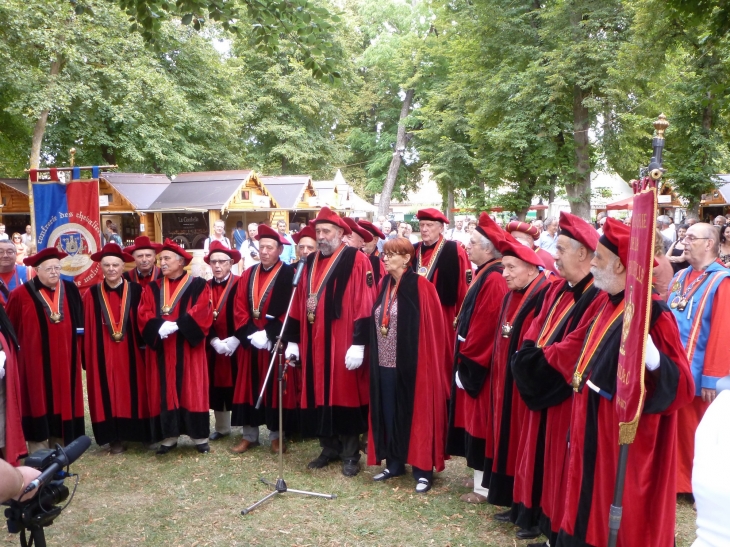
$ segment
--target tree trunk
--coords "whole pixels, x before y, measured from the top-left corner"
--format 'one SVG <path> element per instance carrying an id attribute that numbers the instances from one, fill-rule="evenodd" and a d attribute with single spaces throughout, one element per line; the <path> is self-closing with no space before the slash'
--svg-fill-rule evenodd
<path id="1" fill-rule="evenodd" d="M 575 85 L 574 90 L 573 104 L 575 160 L 575 182 L 571 184 L 566 184 L 566 190 L 570 204 L 572 213 L 590 222 L 590 197 L 591 193 L 590 180 L 590 145 L 588 133 L 590 126 L 589 110 L 583 104 L 584 99 L 588 96 L 588 92 Z"/>
<path id="2" fill-rule="evenodd" d="M 447 208 L 446 215 L 448 219 L 451 226 L 455 225 L 454 224 L 454 217 L 455 199 L 454 192 L 453 188 L 449 188 L 447 196 Z"/>
<path id="3" fill-rule="evenodd" d="M 32 142 L 30 157 L 30 169 L 37 169 L 40 165 L 40 158 L 41 148 L 47 123 L 49 113 L 49 109 L 47 108 L 42 111 L 40 116 L 36 123 L 33 131 Z M 60 53 L 58 54 L 55 61 L 51 63 L 48 88 L 50 96 L 55 78 L 60 72 L 63 62 Z"/>
<path id="4" fill-rule="evenodd" d="M 397 132 L 396 145 L 381 195 L 377 214 L 387 216 L 389 212 L 391 198 L 407 141 L 407 134 L 404 119 L 408 116 L 415 90 L 410 88 L 406 93 L 403 103 Z"/>

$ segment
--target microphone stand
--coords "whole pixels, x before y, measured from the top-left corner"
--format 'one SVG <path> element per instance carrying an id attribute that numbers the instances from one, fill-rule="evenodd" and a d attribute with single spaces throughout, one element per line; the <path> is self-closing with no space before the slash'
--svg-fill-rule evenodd
<path id="1" fill-rule="evenodd" d="M 301 495 L 319 497 L 327 499 L 335 499 L 337 495 L 319 493 L 288 488 L 284 479 L 283 464 L 284 435 L 283 426 L 283 390 L 285 361 L 282 337 L 288 321 L 296 289 L 304 267 L 304 260 L 300 260 L 292 285 L 292 292 L 282 326 L 273 349 L 270 363 L 255 409 L 261 408 L 267 385 L 273 369 L 274 363 L 278 361 L 278 403 L 279 425 L 279 451 L 278 456 L 279 462 L 278 477 L 275 483 L 268 481 L 261 476 L 260 481 L 274 489 L 274 490 L 250 506 L 241 511 L 241 515 L 246 515 L 273 497 L 288 492 Z"/>

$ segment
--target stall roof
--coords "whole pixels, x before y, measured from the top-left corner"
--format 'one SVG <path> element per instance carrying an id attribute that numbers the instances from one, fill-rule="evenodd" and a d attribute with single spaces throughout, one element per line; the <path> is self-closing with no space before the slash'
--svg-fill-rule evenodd
<path id="1" fill-rule="evenodd" d="M 149 206 L 147 211 L 207 211 L 221 209 L 233 196 L 241 185 L 251 174 L 252 170 L 236 170 L 232 171 L 218 171 L 183 173 L 179 174 Z"/>
<path id="2" fill-rule="evenodd" d="M 0 178 L 0 183 L 10 187 L 18 191 L 27 196 L 29 195 L 28 183 L 28 179 L 18 178 Z"/>
<path id="3" fill-rule="evenodd" d="M 166 175 L 160 174 L 120 173 L 104 173 L 99 177 L 104 179 L 130 202 L 136 210 L 143 210 L 148 209 L 153 202 L 159 197 L 170 184 L 170 180 Z"/>
<path id="4" fill-rule="evenodd" d="M 312 184 L 310 175 L 292 175 L 288 176 L 261 176 L 261 180 L 263 184 L 275 199 L 281 209 L 288 210 L 296 209 L 297 204 L 302 201 L 302 197 L 308 185 Z"/>

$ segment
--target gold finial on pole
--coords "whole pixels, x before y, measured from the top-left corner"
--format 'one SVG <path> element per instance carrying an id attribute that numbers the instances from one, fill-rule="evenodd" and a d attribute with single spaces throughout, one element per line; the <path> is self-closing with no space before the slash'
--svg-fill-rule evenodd
<path id="1" fill-rule="evenodd" d="M 75 148 L 72 148 L 69 150 L 70 154 L 70 166 L 73 167 L 74 167 L 75 158 L 76 150 Z"/>
<path id="2" fill-rule="evenodd" d="M 670 125 L 665 116 L 662 112 L 658 117 L 656 121 L 653 122 L 653 125 L 657 133 L 657 138 L 664 139 L 664 134 L 669 125 Z"/>

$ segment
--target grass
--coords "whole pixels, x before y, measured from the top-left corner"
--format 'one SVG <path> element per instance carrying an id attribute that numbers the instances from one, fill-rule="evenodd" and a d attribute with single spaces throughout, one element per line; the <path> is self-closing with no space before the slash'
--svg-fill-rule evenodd
<path id="1" fill-rule="evenodd" d="M 71 468 L 82 476 L 73 502 L 46 531 L 48 546 L 187 546 L 351 546 L 525 546 L 528 542 L 515 540 L 513 527 L 495 523 L 490 516 L 499 509 L 488 505 L 467 505 L 458 499 L 467 489 L 460 484 L 470 473 L 460 457 L 448 462 L 446 470 L 438 476 L 433 489 L 426 495 L 415 494 L 411 475 L 375 484 L 371 477 L 380 470 L 363 465 L 359 476 L 345 479 L 337 462 L 322 470 L 306 470 L 306 464 L 320 452 L 316 440 L 291 443 L 284 459 L 285 478 L 290 488 L 336 494 L 334 501 L 286 494 L 276 497 L 244 517 L 241 511 L 271 491 L 258 477 L 276 480 L 278 468 L 277 457 L 269 452 L 269 443 L 238 456 L 228 450 L 241 437 L 233 436 L 211 444 L 211 454 L 199 455 L 188 438 L 183 437 L 178 448 L 162 458 L 134 443 L 125 454 L 114 456 L 94 444 Z M 689 503 L 678 502 L 677 547 L 689 547 L 695 538 L 695 515 Z M 3 534 L 0 538 L 1 545 L 19 544 L 18 536 Z"/>

